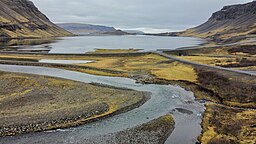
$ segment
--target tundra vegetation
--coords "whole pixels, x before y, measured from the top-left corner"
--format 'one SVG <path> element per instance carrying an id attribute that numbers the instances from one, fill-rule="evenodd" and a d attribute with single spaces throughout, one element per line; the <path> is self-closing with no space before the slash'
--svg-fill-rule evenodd
<path id="1" fill-rule="evenodd" d="M 4 54 L 0 56 L 0 59 L 9 59 L 8 62 L 12 61 L 17 64 L 17 57 L 19 61 L 19 64 L 26 65 L 41 65 L 51 67 L 55 67 L 88 73 L 99 75 L 116 76 L 121 76 L 136 79 L 138 82 L 145 83 L 174 84 L 178 84 L 185 88 L 194 92 L 197 99 L 208 101 L 206 113 L 204 114 L 203 121 L 203 132 L 200 141 L 204 143 L 214 143 L 220 141 L 230 141 L 238 143 L 242 142 L 245 140 L 249 142 L 251 141 L 255 141 L 255 126 L 256 122 L 253 117 L 256 113 L 254 109 L 256 106 L 256 89 L 255 85 L 256 81 L 255 77 L 247 75 L 225 71 L 213 68 L 204 67 L 187 64 L 177 61 L 168 59 L 158 55 L 150 53 L 152 54 L 135 55 L 137 56 L 127 55 L 99 56 L 91 55 L 79 56 L 57 55 L 24 54 L 23 55 L 11 54 Z M 90 60 L 94 62 L 83 64 L 61 65 L 42 64 L 34 62 L 20 61 L 22 59 L 29 59 L 35 61 L 42 59 Z M 228 116 L 234 113 L 239 115 L 240 110 L 244 110 L 249 115 L 244 115 L 247 122 L 243 123 L 240 116 L 232 117 Z M 235 127 L 229 126 L 233 122 L 241 122 L 234 125 L 239 125 L 239 130 Z M 243 133 L 249 128 L 253 132 L 247 135 Z M 218 113 L 222 113 L 223 107 L 227 109 L 225 113 L 215 116 Z M 218 124 L 213 126 L 212 121 L 220 122 Z M 228 134 L 224 128 L 229 128 Z M 214 105 L 215 109 L 211 109 Z"/>
<path id="2" fill-rule="evenodd" d="M 192 64 L 187 64 L 177 61 L 168 59 L 153 53 L 147 53 L 139 55 L 131 55 L 122 54 L 118 55 L 114 54 L 110 54 L 102 56 L 98 55 L 73 56 L 65 55 L 55 55 L 25 54 L 21 55 L 11 54 L 4 54 L 0 56 L 0 59 L 13 58 L 37 60 L 44 59 L 87 60 L 91 60 L 94 62 L 83 64 L 61 65 L 45 64 L 33 62 L 12 60 L 8 60 L 0 61 L 3 63 L 26 65 L 37 65 L 50 67 L 54 67 L 77 71 L 98 75 L 115 76 L 129 77 L 135 79 L 141 83 L 175 84 L 177 84 L 185 88 L 194 92 L 197 99 L 207 101 L 206 112 L 203 118 L 203 131 L 199 139 L 202 143 L 231 142 L 237 143 L 250 142 L 255 142 L 255 119 L 256 111 L 254 110 L 256 106 L 256 89 L 255 85 L 256 81 L 256 77 L 213 68 L 210 67 L 196 66 Z M 249 135 L 244 133 L 248 130 L 252 131 Z M 244 120 L 240 117 L 244 111 Z M 214 121 L 219 122 L 217 125 L 213 124 Z M 222 114 L 223 107 L 226 111 Z M 238 116 L 230 116 L 235 114 Z M 236 132 L 233 132 L 233 127 Z"/>

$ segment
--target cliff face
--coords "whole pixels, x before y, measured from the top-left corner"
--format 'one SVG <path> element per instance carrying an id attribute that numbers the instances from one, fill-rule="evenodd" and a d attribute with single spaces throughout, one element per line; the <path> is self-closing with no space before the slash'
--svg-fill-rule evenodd
<path id="1" fill-rule="evenodd" d="M 219 11 L 214 13 L 209 20 L 205 23 L 197 27 L 188 30 L 184 32 L 180 33 L 180 35 L 189 36 L 195 36 L 203 38 L 210 38 L 215 40 L 219 40 L 219 41 L 228 39 L 232 37 L 239 37 L 252 34 L 256 34 L 256 1 L 254 1 L 249 3 L 229 6 L 222 7 L 224 8 Z"/>
<path id="2" fill-rule="evenodd" d="M 0 0 L 0 37 L 18 38 L 29 37 L 34 37 L 38 38 L 43 37 L 66 36 L 72 35 L 71 33 L 57 26 L 50 21 L 45 15 L 41 13 L 38 9 L 31 1 L 27 0 Z"/>

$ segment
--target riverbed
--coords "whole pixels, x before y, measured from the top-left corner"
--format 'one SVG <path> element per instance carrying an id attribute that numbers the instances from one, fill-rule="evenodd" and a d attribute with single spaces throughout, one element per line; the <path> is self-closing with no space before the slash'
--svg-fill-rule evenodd
<path id="1" fill-rule="evenodd" d="M 18 136 L 0 138 L 0 143 L 5 143 L 10 144 L 15 143 L 19 144 L 28 143 L 50 143 L 54 144 L 61 143 L 81 143 L 96 137 L 122 131 L 148 122 L 166 114 L 171 113 L 175 120 L 175 128 L 173 132 L 166 142 L 167 144 L 172 143 L 195 143 L 201 132 L 201 120 L 204 109 L 203 105 L 195 100 L 192 92 L 184 90 L 184 89 L 178 86 L 150 84 L 145 85 L 136 83 L 134 80 L 126 78 L 116 77 L 96 76 L 77 72 L 64 70 L 60 69 L 40 67 L 5 65 L 0 65 L 0 71 L 14 72 L 32 74 L 56 77 L 88 83 L 98 83 L 111 86 L 131 89 L 139 91 L 146 91 L 152 93 L 150 100 L 140 107 L 126 113 L 121 114 L 96 122 L 74 128 L 29 134 Z M 188 110 L 193 113 L 186 113 L 175 110 L 176 108 Z M 101 140 L 104 144 L 104 139 Z"/>

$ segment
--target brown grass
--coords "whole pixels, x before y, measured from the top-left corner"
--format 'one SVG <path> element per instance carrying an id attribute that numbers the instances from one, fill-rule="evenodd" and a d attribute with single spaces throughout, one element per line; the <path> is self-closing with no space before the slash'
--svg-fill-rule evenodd
<path id="1" fill-rule="evenodd" d="M 198 77 L 198 81 L 200 85 L 214 92 L 219 98 L 221 102 L 221 103 L 232 106 L 245 107 L 255 108 L 256 104 L 256 89 L 255 85 L 256 81 L 253 77 L 237 74 L 232 74 L 228 72 L 219 70 L 208 69 L 204 68 L 205 69 L 200 68 L 202 69 L 197 69 Z"/>
<path id="2" fill-rule="evenodd" d="M 256 111 L 254 110 L 249 110 L 237 109 L 219 105 L 213 104 L 207 104 L 207 109 L 204 115 L 203 122 L 202 127 L 203 125 L 203 133 L 200 139 L 202 143 L 203 144 L 220 144 L 224 143 L 228 144 L 243 143 L 254 144 L 256 141 L 256 127 L 255 129 L 256 121 Z"/>

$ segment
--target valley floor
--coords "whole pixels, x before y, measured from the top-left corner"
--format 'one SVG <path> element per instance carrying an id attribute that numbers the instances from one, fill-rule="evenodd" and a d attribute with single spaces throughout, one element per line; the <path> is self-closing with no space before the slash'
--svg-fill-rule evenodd
<path id="1" fill-rule="evenodd" d="M 253 74 L 248 74 L 241 72 L 224 69 L 218 67 L 232 68 L 244 71 L 255 71 L 256 62 L 255 53 L 255 44 L 248 45 L 224 46 L 208 48 L 168 51 L 163 55 L 153 52 L 138 53 L 133 51 L 112 52 L 105 52 L 108 50 L 100 50 L 94 53 L 82 55 L 65 55 L 26 53 L 21 54 L 17 53 L 0 53 L 0 64 L 18 65 L 39 66 L 58 68 L 98 75 L 131 78 L 136 80 L 140 83 L 155 84 L 176 84 L 181 86 L 188 90 L 193 91 L 197 100 L 202 101 L 206 103 L 206 111 L 203 116 L 202 131 L 199 141 L 203 143 L 256 143 L 256 109 L 256 76 Z M 87 60 L 93 62 L 85 63 L 63 64 L 41 63 L 37 62 L 42 59 L 53 60 Z M 137 95 L 128 100 L 133 103 L 143 100 L 143 94 L 133 91 L 131 92 Z M 2 73 L 1 83 L 6 83 L 11 80 L 3 81 L 13 75 Z M 98 104 L 110 109 L 107 101 L 103 104 L 99 102 Z M 61 84 L 69 89 L 70 85 L 68 85 L 59 80 Z M 93 87 L 97 90 L 97 86 L 85 85 L 85 88 Z M 21 90 L 24 94 L 32 92 L 28 90 Z M 104 88 L 105 91 L 114 91 L 108 88 Z M 123 92 L 129 95 L 124 89 L 118 91 Z M 113 94 L 113 101 L 117 100 Z M 54 91 L 55 87 L 54 82 L 52 86 Z M 121 108 L 123 103 L 118 103 Z M 6 96 L 6 99 L 14 99 Z M 28 106 L 24 112 L 30 109 Z M 103 107 L 102 113 L 106 112 Z M 19 78 L 25 77 L 22 74 Z M 6 110 L 1 113 L 6 113 Z M 170 55 L 171 57 L 165 56 Z"/>

